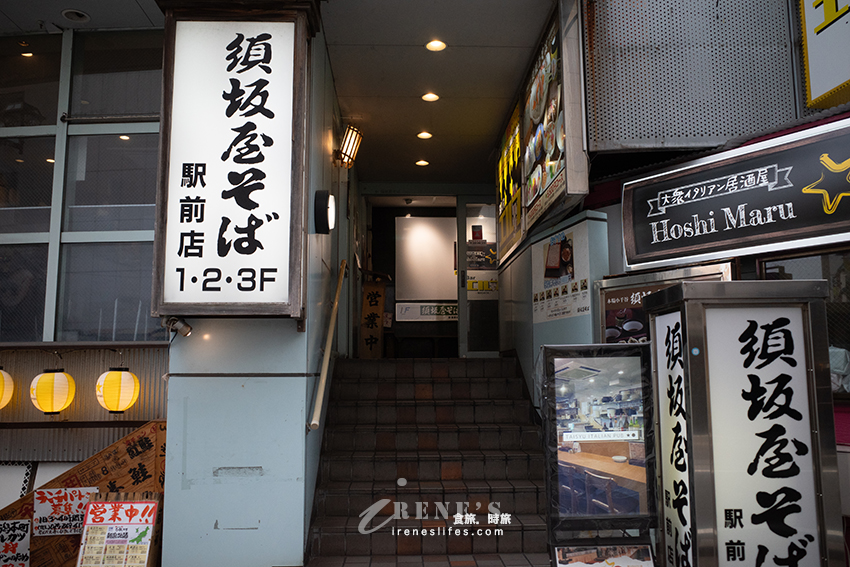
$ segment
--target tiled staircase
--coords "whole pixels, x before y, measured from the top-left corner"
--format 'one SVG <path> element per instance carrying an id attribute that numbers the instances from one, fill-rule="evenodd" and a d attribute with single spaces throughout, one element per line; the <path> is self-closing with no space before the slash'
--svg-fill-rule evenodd
<path id="1" fill-rule="evenodd" d="M 531 422 L 531 410 L 515 358 L 493 359 L 402 359 L 374 361 L 343 359 L 337 362 L 332 384 L 311 536 L 311 567 L 340 567 L 354 562 L 375 564 L 375 557 L 382 557 L 383 564 L 442 564 L 489 565 L 548 565 L 545 518 L 544 460 L 539 428 Z M 384 498 L 389 501 L 368 527 L 378 527 L 396 510 L 406 510 L 369 535 L 359 532 L 360 513 Z M 459 502 L 479 524 L 456 523 Z M 498 508 L 498 520 L 487 515 Z M 471 535 L 456 535 L 465 528 Z"/>

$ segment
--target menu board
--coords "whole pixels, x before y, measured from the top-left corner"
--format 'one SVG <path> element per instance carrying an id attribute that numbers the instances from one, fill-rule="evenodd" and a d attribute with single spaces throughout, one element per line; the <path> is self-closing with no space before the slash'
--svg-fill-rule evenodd
<path id="1" fill-rule="evenodd" d="M 0 565 L 12 567 L 30 567 L 30 520 L 7 520 L 5 521 L 0 521 Z"/>
<path id="2" fill-rule="evenodd" d="M 112 566 L 145 566 L 148 562 L 158 506 L 156 501 L 128 501 L 124 502 L 89 502 L 86 508 L 83 536 L 77 563 L 78 567 L 93 565 Z"/>
<path id="3" fill-rule="evenodd" d="M 568 230 L 558 232 L 532 246 L 532 288 L 533 320 L 534 324 L 560 319 L 590 314 L 591 300 L 589 273 L 588 232 L 587 222 L 582 222 Z"/>
<path id="4" fill-rule="evenodd" d="M 34 496 L 33 536 L 46 536 L 78 534 L 82 532 L 83 511 L 89 499 L 89 493 L 98 492 L 98 487 L 82 487 L 78 488 L 36 489 Z"/>
<path id="5" fill-rule="evenodd" d="M 532 226 L 559 197 L 565 193 L 566 184 L 564 151 L 565 140 L 564 114 L 561 102 L 562 95 L 560 55 L 557 25 L 552 25 L 540 50 L 533 71 L 533 77 L 526 90 L 522 132 L 524 204 L 526 211 L 526 229 Z"/>

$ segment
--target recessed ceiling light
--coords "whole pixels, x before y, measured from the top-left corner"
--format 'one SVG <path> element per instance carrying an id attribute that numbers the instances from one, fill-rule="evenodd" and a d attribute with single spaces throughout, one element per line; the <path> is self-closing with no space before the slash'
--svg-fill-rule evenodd
<path id="1" fill-rule="evenodd" d="M 51 158 L 47 158 L 46 161 L 49 163 L 55 163 L 55 159 Z"/>
<path id="2" fill-rule="evenodd" d="M 14 160 L 18 163 L 23 163 L 24 161 L 23 159 L 18 158 L 18 159 Z"/>
<path id="3" fill-rule="evenodd" d="M 80 100 L 80 102 L 82 105 L 86 105 L 90 104 L 89 101 L 85 100 Z"/>
<path id="4" fill-rule="evenodd" d="M 24 52 L 26 53 L 21 53 L 22 56 L 27 57 L 33 57 L 33 53 L 29 52 Z"/>
<path id="5" fill-rule="evenodd" d="M 64 9 L 61 13 L 64 18 L 72 22 L 77 23 L 86 23 L 90 21 L 91 17 L 86 13 L 82 11 L 75 9 Z"/>
<path id="6" fill-rule="evenodd" d="M 419 133 L 418 132 L 417 137 L 421 139 L 428 139 L 432 138 L 432 134 L 426 131 L 423 131 Z"/>
<path id="7" fill-rule="evenodd" d="M 424 100 L 430 102 L 437 101 L 439 98 L 439 96 L 433 93 L 427 93 L 422 96 L 423 101 Z"/>
<path id="8" fill-rule="evenodd" d="M 429 165 L 429 162 L 425 160 L 420 160 L 416 162 L 417 167 L 418 166 L 425 166 Z"/>
<path id="9" fill-rule="evenodd" d="M 439 40 L 433 40 L 425 45 L 428 50 L 436 52 L 444 50 L 446 48 L 446 44 Z"/>
<path id="10" fill-rule="evenodd" d="M 124 140 L 128 140 L 131 138 L 127 135 L 122 135 L 118 137 L 120 138 L 118 139 Z"/>

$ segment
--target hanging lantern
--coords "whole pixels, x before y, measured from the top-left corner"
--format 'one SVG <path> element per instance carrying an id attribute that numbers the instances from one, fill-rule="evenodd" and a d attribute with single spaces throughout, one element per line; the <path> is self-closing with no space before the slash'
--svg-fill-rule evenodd
<path id="1" fill-rule="evenodd" d="M 140 391 L 140 386 L 138 378 L 126 368 L 119 367 L 110 369 L 99 377 L 96 387 L 97 402 L 111 413 L 122 413 L 134 405 L 138 398 Z"/>
<path id="2" fill-rule="evenodd" d="M 57 414 L 68 407 L 73 400 L 75 392 L 75 382 L 71 375 L 67 373 L 62 369 L 47 370 L 33 379 L 30 390 L 31 399 L 36 408 L 48 415 Z"/>
<path id="3" fill-rule="evenodd" d="M 14 390 L 14 384 L 10 374 L 2 369 L 4 368 L 0 366 L 0 409 L 4 408 L 11 400 Z"/>

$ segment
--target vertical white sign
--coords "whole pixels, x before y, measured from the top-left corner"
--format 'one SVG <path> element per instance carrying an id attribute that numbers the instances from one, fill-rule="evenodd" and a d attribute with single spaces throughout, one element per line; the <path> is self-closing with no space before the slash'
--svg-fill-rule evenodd
<path id="1" fill-rule="evenodd" d="M 18 567 L 30 567 L 30 520 L 18 520 L 10 520 L 0 521 L 0 565 Z"/>
<path id="2" fill-rule="evenodd" d="M 163 296 L 164 303 L 288 303 L 289 274 L 293 91 L 295 24 L 291 22 L 200 22 L 178 21 L 176 26 L 171 123 L 169 139 Z"/>
<path id="3" fill-rule="evenodd" d="M 664 538 L 666 544 L 664 564 L 668 567 L 676 567 L 693 564 L 693 547 L 695 540 L 692 510 L 692 494 L 690 480 L 690 441 L 688 437 L 688 424 L 689 412 L 684 363 L 686 356 L 681 313 L 676 311 L 655 318 L 653 334 L 657 372 L 657 388 L 659 403 L 660 440 L 657 460 L 661 471 L 661 497 Z"/>
<path id="4" fill-rule="evenodd" d="M 535 324 L 553 320 L 590 314 L 592 283 L 589 278 L 590 269 L 588 224 L 586 220 L 567 230 L 556 233 L 532 246 L 532 288 L 533 320 Z"/>
<path id="5" fill-rule="evenodd" d="M 820 564 L 813 453 L 806 369 L 806 351 L 802 309 L 798 307 L 748 307 L 744 308 L 706 308 L 707 353 L 709 380 L 719 566 L 731 567 L 751 565 L 814 567 Z"/>

